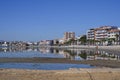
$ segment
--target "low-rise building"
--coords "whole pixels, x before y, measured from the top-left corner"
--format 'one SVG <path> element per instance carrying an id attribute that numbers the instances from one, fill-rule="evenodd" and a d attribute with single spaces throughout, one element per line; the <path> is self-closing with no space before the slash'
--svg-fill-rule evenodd
<path id="1" fill-rule="evenodd" d="M 39 42 L 39 46 L 49 46 L 53 45 L 53 40 L 42 40 Z"/>

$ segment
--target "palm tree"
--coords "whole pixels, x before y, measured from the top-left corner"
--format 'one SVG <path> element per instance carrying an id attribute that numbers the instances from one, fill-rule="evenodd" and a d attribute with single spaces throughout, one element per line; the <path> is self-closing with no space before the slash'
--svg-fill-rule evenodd
<path id="1" fill-rule="evenodd" d="M 117 34 L 115 35 L 117 44 L 118 45 L 119 34 Z"/>
<path id="2" fill-rule="evenodd" d="M 75 40 L 73 38 L 71 39 L 70 39 L 63 44 L 68 45 L 74 44 Z"/>
<path id="3" fill-rule="evenodd" d="M 115 43 L 115 38 L 109 38 L 108 40 L 108 44 L 113 44 L 114 41 Z"/>
<path id="4" fill-rule="evenodd" d="M 94 45 L 98 45 L 100 42 L 99 40 L 94 40 Z"/>
<path id="5" fill-rule="evenodd" d="M 69 40 L 70 44 L 74 44 L 75 40 L 73 38 Z"/>
<path id="6" fill-rule="evenodd" d="M 104 42 L 105 44 L 106 39 L 104 38 L 101 40 L 103 46 Z"/>
<path id="7" fill-rule="evenodd" d="M 87 41 L 89 45 L 94 45 L 95 44 L 95 40 L 93 39 L 88 39 Z"/>

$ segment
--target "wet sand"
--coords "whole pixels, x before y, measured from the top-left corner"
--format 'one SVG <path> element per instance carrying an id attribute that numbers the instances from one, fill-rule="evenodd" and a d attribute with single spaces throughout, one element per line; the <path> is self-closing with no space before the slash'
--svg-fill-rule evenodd
<path id="1" fill-rule="evenodd" d="M 78 64 L 88 64 L 93 66 L 102 67 L 116 68 L 120 68 L 120 60 L 80 60 L 78 61 L 77 59 L 77 61 L 64 58 L 44 58 L 37 57 L 33 58 L 0 58 L 0 63 L 12 63 L 10 62 L 15 63 L 63 63 Z"/>

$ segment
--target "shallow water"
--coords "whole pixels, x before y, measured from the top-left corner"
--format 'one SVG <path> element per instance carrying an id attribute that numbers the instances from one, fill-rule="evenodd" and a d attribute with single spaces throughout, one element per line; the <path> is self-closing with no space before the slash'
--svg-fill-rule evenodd
<path id="1" fill-rule="evenodd" d="M 120 59 L 118 55 L 113 54 L 103 51 L 98 51 L 88 50 L 82 49 L 62 50 L 47 48 L 35 48 L 31 49 L 31 48 L 24 49 L 4 48 L 0 48 L 0 58 L 27 58 L 40 57 L 57 58 L 66 58 L 72 60 L 96 60 L 100 59 L 109 60 L 118 60 Z M 73 68 L 94 68 L 94 66 L 92 66 L 84 64 L 71 64 L 55 63 L 0 63 L 0 68 L 8 68 L 25 69 L 33 69 L 50 70 L 59 70 Z"/>
<path id="2" fill-rule="evenodd" d="M 9 69 L 7 68 L 11 69 L 15 68 L 13 69 L 28 69 L 41 70 L 63 70 L 71 68 L 94 68 L 94 66 L 87 65 L 81 64 L 70 64 L 56 63 L 0 63 L 0 68 L 2 68 Z"/>

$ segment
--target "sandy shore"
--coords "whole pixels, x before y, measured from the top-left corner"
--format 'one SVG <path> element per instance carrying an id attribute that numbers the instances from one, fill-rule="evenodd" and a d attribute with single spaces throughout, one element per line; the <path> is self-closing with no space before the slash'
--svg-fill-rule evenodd
<path id="1" fill-rule="evenodd" d="M 25 70 L 9 69 L 0 69 L 0 80 L 120 80 L 120 69 L 116 69 L 104 68 L 100 68 L 96 69 L 78 69 L 62 70 L 53 70 L 51 71 L 47 70 L 49 71 L 43 70 Z"/>

